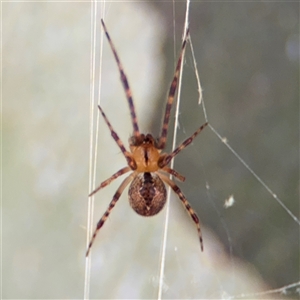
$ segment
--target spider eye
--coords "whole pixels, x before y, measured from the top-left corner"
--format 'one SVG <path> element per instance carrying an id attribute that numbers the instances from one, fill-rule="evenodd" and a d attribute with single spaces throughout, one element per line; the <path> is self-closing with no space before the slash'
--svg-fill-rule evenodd
<path id="1" fill-rule="evenodd" d="M 145 136 L 146 135 L 142 134 L 138 136 L 131 136 L 129 139 L 129 144 L 132 146 L 139 146 L 144 143 L 145 137 Z"/>
<path id="2" fill-rule="evenodd" d="M 144 144 L 145 143 L 153 145 L 155 144 L 155 141 L 152 135 L 151 134 L 147 134 L 144 140 Z"/>
<path id="3" fill-rule="evenodd" d="M 132 145 L 136 145 L 136 138 L 133 136 L 129 138 L 129 144 Z"/>

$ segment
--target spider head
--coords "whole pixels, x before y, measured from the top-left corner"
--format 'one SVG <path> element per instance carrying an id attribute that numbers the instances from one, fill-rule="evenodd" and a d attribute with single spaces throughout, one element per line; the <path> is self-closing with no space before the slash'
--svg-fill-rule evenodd
<path id="1" fill-rule="evenodd" d="M 137 136 L 131 136 L 129 139 L 129 145 L 135 147 L 141 146 L 143 145 L 145 147 L 153 147 L 157 148 L 157 142 L 153 137 L 151 134 L 141 134 Z"/>

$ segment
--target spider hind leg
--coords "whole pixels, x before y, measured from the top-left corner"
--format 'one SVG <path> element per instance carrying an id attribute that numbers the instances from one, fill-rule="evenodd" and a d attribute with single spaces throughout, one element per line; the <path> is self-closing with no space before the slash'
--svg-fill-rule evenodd
<path id="1" fill-rule="evenodd" d="M 160 176 L 164 182 L 168 184 L 178 196 L 182 202 L 190 216 L 194 222 L 197 228 L 199 239 L 200 243 L 201 251 L 203 251 L 203 241 L 202 234 L 200 226 L 200 222 L 198 217 L 195 212 L 190 205 L 187 200 L 183 193 L 181 191 L 179 187 L 171 180 L 166 176 L 162 174 L 160 174 Z"/>
<path id="2" fill-rule="evenodd" d="M 98 232 L 104 224 L 108 217 L 112 209 L 113 209 L 120 197 L 125 188 L 133 178 L 135 175 L 135 173 L 131 173 L 128 177 L 125 178 L 114 195 L 112 200 L 109 205 L 109 206 L 106 211 L 98 222 L 95 230 L 90 241 L 86 254 L 86 258 L 88 256 L 91 248 L 96 237 Z"/>

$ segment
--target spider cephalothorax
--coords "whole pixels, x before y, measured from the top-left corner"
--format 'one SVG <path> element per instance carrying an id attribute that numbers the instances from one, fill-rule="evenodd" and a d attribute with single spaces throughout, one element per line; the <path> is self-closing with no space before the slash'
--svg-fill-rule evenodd
<path id="1" fill-rule="evenodd" d="M 182 150 L 190 144 L 193 140 L 203 129 L 208 124 L 206 123 L 199 127 L 193 134 L 170 153 L 160 153 L 165 148 L 169 121 L 172 105 L 176 91 L 182 60 L 189 32 L 187 29 L 169 92 L 165 112 L 161 134 L 157 140 L 150 134 L 144 134 L 140 133 L 132 97 L 127 79 L 120 61 L 103 21 L 101 21 L 106 35 L 118 65 L 122 81 L 130 109 L 133 128 L 133 134 L 129 141 L 129 145 L 130 151 L 127 151 L 124 145 L 111 125 L 101 107 L 97 106 L 110 130 L 112 136 L 121 150 L 127 161 L 127 166 L 121 169 L 99 185 L 89 196 L 91 196 L 109 184 L 115 179 L 124 174 L 131 171 L 131 174 L 125 178 L 114 195 L 105 213 L 98 222 L 88 247 L 86 254 L 87 257 L 97 233 L 103 225 L 117 202 L 126 186 L 130 183 L 128 191 L 129 201 L 132 208 L 139 214 L 143 216 L 151 216 L 155 215 L 161 211 L 166 203 L 167 195 L 165 184 L 169 185 L 178 196 L 181 201 L 195 223 L 197 227 L 201 249 L 203 252 L 203 243 L 199 219 L 178 186 L 166 175 L 171 174 L 179 180 L 184 182 L 185 178 L 176 171 L 167 166 L 171 160 Z"/>

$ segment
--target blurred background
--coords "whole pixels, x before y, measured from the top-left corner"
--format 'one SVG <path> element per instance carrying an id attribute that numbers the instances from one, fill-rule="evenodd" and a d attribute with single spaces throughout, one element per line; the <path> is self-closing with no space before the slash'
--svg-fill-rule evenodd
<path id="1" fill-rule="evenodd" d="M 76 299 L 83 298 L 89 177 L 90 99 L 91 7 L 90 2 L 47 2 L 2 2 L 2 290 L 2 298 L 7 299 Z M 282 201 L 299 220 L 299 3 L 209 2 L 192 2 L 190 12 L 190 33 L 202 86 L 208 121 Z M 258 293 L 282 287 L 299 281 L 299 225 L 226 147 L 209 127 L 175 159 L 175 169 L 186 177 L 186 181 L 178 184 L 201 220 L 205 251 L 201 254 L 195 226 L 176 196 L 171 193 L 169 224 L 162 298 L 226 299 L 244 294 Z M 112 53 L 99 25 L 103 16 L 126 72 L 135 102 L 141 131 L 158 136 L 167 94 L 180 48 L 185 16 L 185 2 L 108 2 L 105 7 L 98 5 L 97 52 L 103 44 L 103 57 L 96 57 L 96 63 L 102 62 L 101 83 L 101 105 L 125 145 L 132 132 L 129 110 Z M 166 209 L 154 218 L 140 217 L 130 208 L 126 189 L 94 243 L 91 258 L 91 298 L 157 298 L 163 234 Z M 205 121 L 202 107 L 198 105 L 197 84 L 191 51 L 188 44 L 184 64 L 177 144 L 187 138 Z M 97 174 L 98 185 L 127 163 L 100 117 Z M 118 179 L 95 196 L 94 225 L 100 219 L 122 179 Z M 281 293 L 252 295 L 247 298 L 299 298 L 299 286 Z M 171 150 L 175 108 L 172 114 L 167 151 Z M 233 194 L 235 204 L 227 209 L 223 204 Z"/>

